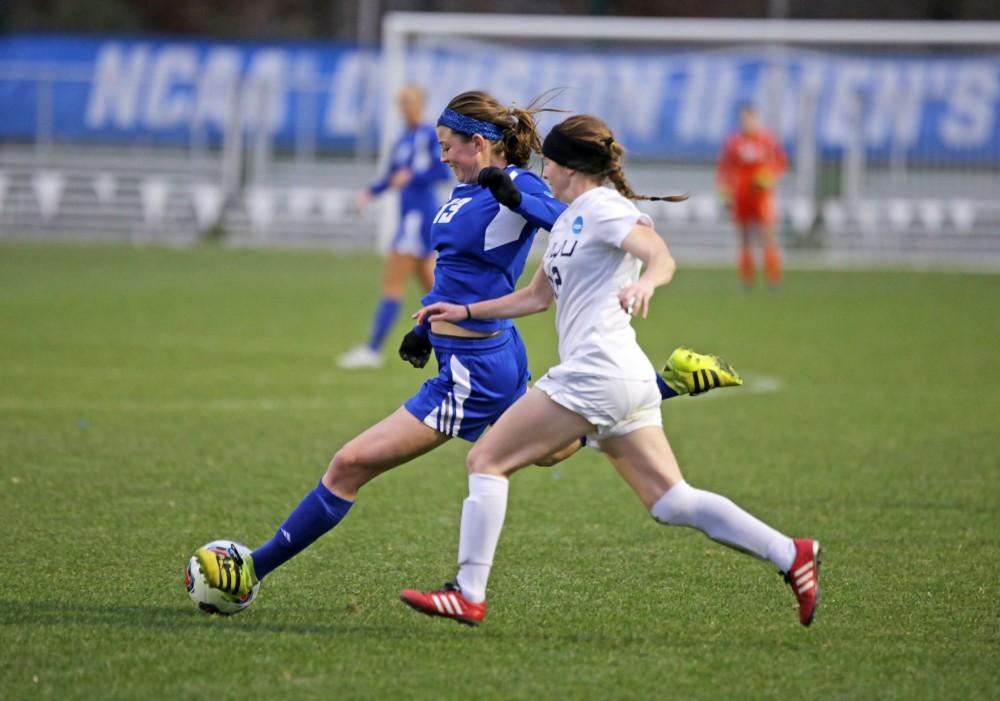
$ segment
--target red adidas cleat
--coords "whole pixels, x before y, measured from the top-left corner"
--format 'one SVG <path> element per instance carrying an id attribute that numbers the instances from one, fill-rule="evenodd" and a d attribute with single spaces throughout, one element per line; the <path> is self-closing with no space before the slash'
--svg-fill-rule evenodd
<path id="1" fill-rule="evenodd" d="M 403 602 L 418 611 L 430 616 L 438 616 L 448 618 L 470 626 L 478 626 L 486 616 L 487 602 L 473 603 L 463 597 L 457 585 L 453 582 L 448 582 L 440 590 L 425 593 L 409 589 L 402 590 L 399 597 Z"/>
<path id="2" fill-rule="evenodd" d="M 818 582 L 820 562 L 822 552 L 819 542 L 811 539 L 795 539 L 797 555 L 789 572 L 784 574 L 784 579 L 792 588 L 798 602 L 800 623 L 805 626 L 809 626 L 814 618 L 821 594 Z"/>

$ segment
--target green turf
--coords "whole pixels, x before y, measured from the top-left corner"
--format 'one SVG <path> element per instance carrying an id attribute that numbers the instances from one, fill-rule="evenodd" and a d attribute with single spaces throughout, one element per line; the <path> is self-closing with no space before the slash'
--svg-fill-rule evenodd
<path id="1" fill-rule="evenodd" d="M 334 356 L 367 334 L 379 262 L 370 256 L 3 244 L 0 252 L 0 698 L 525 698 L 676 698 L 889 699 L 996 698 L 1000 684 L 998 577 L 1000 510 L 1000 276 L 948 274 L 792 272 L 781 294 L 740 292 L 732 271 L 681 270 L 674 284 L 656 294 L 650 320 L 637 322 L 641 342 L 658 361 L 680 342 L 722 353 L 749 377 L 747 387 L 665 404 L 666 427 L 689 482 L 720 491 L 788 533 L 821 537 L 827 551 L 823 605 L 811 630 L 798 626 L 790 593 L 770 567 L 715 545 L 694 531 L 658 527 L 599 455 L 590 450 L 553 469 L 528 470 L 514 478 L 507 523 L 493 575 L 488 621 L 478 630 L 420 616 L 397 601 L 401 587 L 434 587 L 453 575 L 466 446 L 457 441 L 372 483 L 342 526 L 268 580 L 252 609 L 231 619 L 213 619 L 194 610 L 182 585 L 182 567 L 196 546 L 221 536 L 259 545 L 318 479 L 333 451 L 352 435 L 396 408 L 429 374 L 392 361 L 384 371 L 347 373 L 335 369 Z M 550 314 L 522 322 L 536 377 L 556 358 Z"/>

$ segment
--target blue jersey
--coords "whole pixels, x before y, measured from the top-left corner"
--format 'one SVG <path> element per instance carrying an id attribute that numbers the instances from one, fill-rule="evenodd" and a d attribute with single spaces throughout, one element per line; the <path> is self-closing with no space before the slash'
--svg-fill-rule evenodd
<path id="1" fill-rule="evenodd" d="M 437 212 L 431 228 L 432 244 L 438 255 L 433 289 L 422 299 L 424 305 L 439 301 L 464 304 L 501 297 L 514 291 L 538 228 L 550 228 L 566 206 L 552 196 L 546 184 L 532 171 L 509 165 L 506 169 L 522 193 L 522 204 L 516 211 L 500 206 L 489 190 L 476 184 L 460 184 L 453 190 L 450 200 Z M 490 333 L 513 326 L 510 319 L 475 319 L 459 322 L 460 326 L 477 331 Z"/>
<path id="2" fill-rule="evenodd" d="M 401 217 L 412 211 L 428 213 L 428 220 L 438 208 L 438 201 L 434 191 L 437 184 L 450 179 L 450 170 L 440 159 L 440 151 L 435 127 L 427 123 L 406 129 L 392 149 L 388 170 L 383 178 L 371 185 L 369 189 L 372 195 L 377 196 L 387 189 L 392 175 L 402 169 L 409 169 L 412 174 L 411 180 L 400 192 Z"/>
<path id="3" fill-rule="evenodd" d="M 522 203 L 515 211 L 499 205 L 489 190 L 474 184 L 459 184 L 448 202 L 437 212 L 432 227 L 433 246 L 438 253 L 433 290 L 422 299 L 425 305 L 439 300 L 463 304 L 499 297 L 514 291 L 538 228 L 550 228 L 566 206 L 554 198 L 543 181 L 530 171 L 508 165 L 506 170 L 522 192 Z M 460 326 L 483 332 L 501 332 L 488 338 L 459 338 L 430 334 L 440 371 L 403 405 L 414 417 L 440 433 L 473 441 L 525 392 L 530 379 L 526 349 L 511 320 L 474 320 L 459 322 Z"/>

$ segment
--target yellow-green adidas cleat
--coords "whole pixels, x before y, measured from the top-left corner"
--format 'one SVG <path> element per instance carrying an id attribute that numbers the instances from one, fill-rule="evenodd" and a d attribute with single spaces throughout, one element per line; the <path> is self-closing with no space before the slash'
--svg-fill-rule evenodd
<path id="1" fill-rule="evenodd" d="M 250 555 L 241 555 L 234 545 L 227 549 L 223 548 L 211 548 L 203 547 L 198 549 L 195 554 L 201 569 L 210 587 L 236 597 L 245 597 L 258 582 Z"/>
<path id="2" fill-rule="evenodd" d="M 683 346 L 674 350 L 664 367 L 662 377 L 669 387 L 679 394 L 697 395 L 716 388 L 742 385 L 743 381 L 739 374 L 724 360 L 718 356 L 702 354 Z"/>

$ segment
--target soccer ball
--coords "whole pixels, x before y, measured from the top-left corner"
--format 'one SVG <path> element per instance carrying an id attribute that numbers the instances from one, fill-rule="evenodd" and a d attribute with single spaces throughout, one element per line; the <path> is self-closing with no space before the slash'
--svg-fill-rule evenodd
<path id="1" fill-rule="evenodd" d="M 189 595 L 199 609 L 208 614 L 231 615 L 238 613 L 249 607 L 256 597 L 260 588 L 260 581 L 255 585 L 248 594 L 242 597 L 231 596 L 219 590 L 210 587 L 202 571 L 196 556 L 192 556 L 189 561 L 185 570 L 185 585 Z M 214 552 L 225 553 L 231 547 L 235 546 L 236 550 L 243 556 L 249 555 L 251 551 L 245 545 L 229 540 L 214 540 L 203 547 Z"/>

